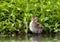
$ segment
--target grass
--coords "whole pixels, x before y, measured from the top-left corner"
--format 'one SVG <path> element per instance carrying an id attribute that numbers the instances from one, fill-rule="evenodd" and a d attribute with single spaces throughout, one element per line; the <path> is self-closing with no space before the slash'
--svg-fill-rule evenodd
<path id="1" fill-rule="evenodd" d="M 31 19 L 32 16 L 37 16 L 38 17 L 38 21 L 42 23 L 44 27 L 44 31 L 49 32 L 47 31 L 51 32 L 54 31 L 52 32 L 56 32 L 60 31 L 60 0 L 53 0 L 55 1 L 51 0 L 0 0 L 0 34 L 4 34 L 2 35 L 7 34 L 16 34 L 17 31 L 19 35 L 21 32 L 26 34 L 27 32 L 28 34 L 29 28 L 29 23 Z"/>

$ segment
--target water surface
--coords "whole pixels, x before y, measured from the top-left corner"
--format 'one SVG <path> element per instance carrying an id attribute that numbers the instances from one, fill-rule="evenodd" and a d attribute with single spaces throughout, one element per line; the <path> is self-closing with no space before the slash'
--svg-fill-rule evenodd
<path id="1" fill-rule="evenodd" d="M 44 34 L 46 35 L 29 35 L 17 36 L 13 37 L 7 36 L 6 37 L 0 36 L 0 42 L 60 42 L 60 35 L 50 35 Z"/>

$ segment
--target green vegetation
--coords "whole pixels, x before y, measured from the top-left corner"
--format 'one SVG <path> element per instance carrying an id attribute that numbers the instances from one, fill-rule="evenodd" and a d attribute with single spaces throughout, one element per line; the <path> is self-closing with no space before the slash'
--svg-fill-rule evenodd
<path id="1" fill-rule="evenodd" d="M 60 0 L 0 0 L 0 34 L 4 34 L 2 35 L 7 34 L 16 34 L 17 30 L 19 35 L 21 33 L 26 33 L 24 34 L 28 33 L 29 28 L 28 30 L 29 27 L 29 23 L 31 19 L 32 16 L 37 16 L 38 17 L 38 21 L 42 23 L 44 27 L 44 31 L 49 32 L 47 31 L 51 32 L 54 31 L 52 32 L 56 32 L 60 31 Z"/>

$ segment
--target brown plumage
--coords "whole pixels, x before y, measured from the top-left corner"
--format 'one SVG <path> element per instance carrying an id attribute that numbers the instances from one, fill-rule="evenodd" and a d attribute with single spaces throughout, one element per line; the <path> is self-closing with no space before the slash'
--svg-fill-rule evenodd
<path id="1" fill-rule="evenodd" d="M 43 28 L 42 24 L 38 23 L 37 21 L 37 17 L 33 16 L 30 23 L 30 30 L 34 33 L 41 33 L 43 29 Z"/>
<path id="2" fill-rule="evenodd" d="M 41 27 L 43 27 L 40 23 L 36 22 L 35 25 L 35 27 L 39 29 L 44 29 Z"/>

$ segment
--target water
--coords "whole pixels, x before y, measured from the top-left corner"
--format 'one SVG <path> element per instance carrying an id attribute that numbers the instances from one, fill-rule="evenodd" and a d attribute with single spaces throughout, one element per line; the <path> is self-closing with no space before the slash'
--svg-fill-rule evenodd
<path id="1" fill-rule="evenodd" d="M 60 35 L 50 35 L 44 34 L 46 35 L 27 35 L 14 37 L 8 37 L 6 36 L 7 37 L 0 36 L 0 42 L 60 42 Z"/>

